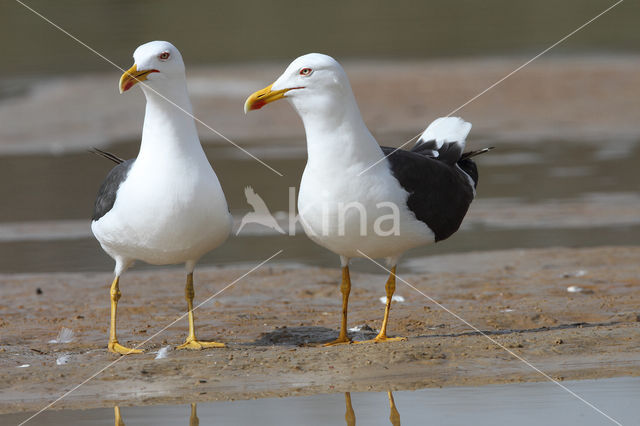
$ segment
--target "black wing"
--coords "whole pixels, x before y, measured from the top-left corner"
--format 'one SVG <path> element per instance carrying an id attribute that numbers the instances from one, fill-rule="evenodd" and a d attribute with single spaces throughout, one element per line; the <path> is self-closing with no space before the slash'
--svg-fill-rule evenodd
<path id="1" fill-rule="evenodd" d="M 117 192 L 121 184 L 126 178 L 131 168 L 135 161 L 135 159 L 131 159 L 122 162 L 113 168 L 109 173 L 103 182 L 99 190 L 94 206 L 94 210 L 92 218 L 93 222 L 98 220 L 111 210 L 115 202 Z"/>
<path id="2" fill-rule="evenodd" d="M 457 231 L 474 197 L 474 192 L 467 177 L 459 168 L 417 152 L 398 150 L 394 152 L 394 148 L 386 147 L 381 147 L 389 162 L 394 176 L 409 194 L 407 205 L 410 210 L 415 214 L 416 218 L 424 223 L 434 232 L 436 241 L 444 240 Z M 465 158 L 465 161 L 475 165 L 471 160 Z M 465 163 L 466 168 L 471 165 Z"/>

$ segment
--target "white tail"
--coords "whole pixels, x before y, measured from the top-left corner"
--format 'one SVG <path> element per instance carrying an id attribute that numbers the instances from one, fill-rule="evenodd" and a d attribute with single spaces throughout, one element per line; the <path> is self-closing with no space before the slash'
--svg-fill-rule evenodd
<path id="1" fill-rule="evenodd" d="M 459 117 L 441 117 L 433 121 L 422 134 L 417 142 L 418 144 L 435 140 L 439 148 L 445 143 L 457 142 L 461 144 L 464 150 L 465 141 L 472 127 L 471 123 L 465 121 Z"/>
<path id="2" fill-rule="evenodd" d="M 466 138 L 470 131 L 472 126 L 471 124 L 458 117 L 442 117 L 433 121 L 422 134 L 416 143 L 412 150 L 450 164 L 455 164 L 460 158 L 465 148 Z"/>

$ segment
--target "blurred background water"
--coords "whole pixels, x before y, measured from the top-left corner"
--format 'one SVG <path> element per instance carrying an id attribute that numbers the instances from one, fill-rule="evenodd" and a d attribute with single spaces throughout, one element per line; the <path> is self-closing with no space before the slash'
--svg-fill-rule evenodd
<path id="1" fill-rule="evenodd" d="M 26 3 L 117 63 L 123 65 L 129 64 L 133 48 L 147 41 L 156 39 L 171 40 L 181 51 L 190 64 L 230 63 L 261 61 L 285 61 L 310 51 L 329 52 L 333 56 L 344 58 L 409 59 L 477 55 L 536 54 L 615 2 L 599 0 L 527 1 L 489 0 L 480 2 L 472 0 L 385 1 L 347 2 L 332 0 L 320 2 L 302 2 L 291 0 L 268 2 L 257 0 L 229 2 L 199 0 L 179 3 L 167 0 L 98 0 L 89 2 L 82 0 L 65 0 L 59 1 L 33 0 Z M 5 1 L 0 4 L 0 38 L 8 41 L 3 48 L 3 59 L 0 63 L 0 77 L 46 75 L 106 70 L 107 64 L 15 2 Z M 554 50 L 554 54 L 590 52 L 640 52 L 640 34 L 637 30 L 637 18 L 640 14 L 640 3 L 627 1 L 603 17 L 586 31 L 579 32 Z"/>
<path id="2" fill-rule="evenodd" d="M 531 147 L 518 144 L 501 148 L 477 160 L 481 167 L 479 194 L 460 232 L 444 242 L 415 249 L 406 255 L 411 257 L 479 250 L 550 247 L 554 246 L 583 247 L 602 245 L 633 245 L 640 241 L 640 200 L 636 166 L 640 161 L 640 143 L 633 146 L 623 156 L 599 160 L 597 148 L 586 148 L 581 143 L 557 142 Z M 87 153 L 72 153 L 61 156 L 39 155 L 0 157 L 0 180 L 12 184 L 0 186 L 0 198 L 5 201 L 0 208 L 0 271 L 13 272 L 110 270 L 113 263 L 90 234 L 89 219 L 97 187 L 111 166 L 109 161 Z M 249 209 L 244 196 L 244 187 L 250 185 L 266 200 L 272 213 L 289 211 L 288 187 L 297 187 L 306 159 L 300 156 L 269 160 L 270 164 L 286 175 L 279 177 L 249 158 L 225 157 L 225 148 L 208 147 L 206 151 L 214 164 L 237 222 Z M 334 254 L 310 241 L 300 229 L 292 236 L 270 232 L 260 225 L 249 225 L 236 237 L 230 237 L 226 244 L 203 257 L 201 264 L 231 265 L 256 264 L 279 248 L 284 250 L 277 260 L 298 264 L 335 267 L 337 260 Z M 112 149 L 127 158 L 136 156 L 137 143 L 117 144 Z M 399 135 L 388 141 L 396 143 L 411 136 Z M 369 264 L 364 261 L 357 264 L 361 270 Z M 370 272 L 379 272 L 374 265 L 369 265 Z M 500 161 L 515 156 L 519 161 Z M 154 267 L 139 263 L 138 268 Z M 281 225 L 286 230 L 286 218 Z"/>

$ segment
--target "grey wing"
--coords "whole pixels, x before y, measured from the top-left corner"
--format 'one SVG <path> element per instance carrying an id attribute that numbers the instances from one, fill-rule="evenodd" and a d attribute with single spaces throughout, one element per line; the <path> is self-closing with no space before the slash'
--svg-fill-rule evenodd
<path id="1" fill-rule="evenodd" d="M 103 182 L 99 190 L 94 206 L 92 221 L 96 221 L 98 220 L 111 210 L 115 202 L 117 192 L 121 184 L 126 178 L 131 168 L 135 161 L 135 159 L 131 159 L 123 162 L 114 167 L 109 173 Z"/>

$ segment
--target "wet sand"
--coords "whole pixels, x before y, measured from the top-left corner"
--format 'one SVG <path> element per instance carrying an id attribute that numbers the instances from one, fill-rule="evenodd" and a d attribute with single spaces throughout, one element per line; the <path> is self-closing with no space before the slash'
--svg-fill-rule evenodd
<path id="1" fill-rule="evenodd" d="M 389 334 L 409 337 L 407 341 L 382 344 L 349 345 L 326 348 L 313 344 L 336 338 L 339 315 L 338 269 L 300 268 L 265 265 L 196 311 L 198 337 L 228 342 L 228 348 L 194 352 L 170 351 L 167 358 L 155 360 L 154 350 L 182 343 L 186 333 L 186 320 L 182 320 L 145 345 L 146 354 L 120 357 L 105 350 L 109 313 L 108 293 L 109 273 L 1 275 L 3 297 L 0 301 L 0 366 L 1 372 L 0 413 L 36 410 L 117 359 L 116 363 L 57 404 L 57 408 L 83 408 L 287 396 L 340 391 L 395 390 L 545 380 L 533 369 L 399 281 L 397 293 L 406 299 L 393 304 Z M 639 247 L 603 247 L 584 249 L 517 250 L 449 255 L 410 260 L 427 272 L 406 276 L 398 269 L 404 279 L 555 379 L 568 380 L 638 375 L 640 371 L 640 280 L 638 272 Z M 131 271 L 121 281 L 122 298 L 119 305 L 119 336 L 121 343 L 132 345 L 145 340 L 184 312 L 183 275 L 179 269 L 160 268 L 149 271 Z M 349 325 L 378 328 L 383 313 L 384 275 L 353 273 Z M 246 273 L 249 268 L 207 268 L 196 271 L 196 304 Z M 75 332 L 72 343 L 49 343 L 63 326 Z M 61 355 L 69 355 L 68 364 L 55 365 Z M 581 292 L 567 292 L 569 286 L 581 287 Z M 361 331 L 354 336 L 359 339 L 372 335 Z"/>

